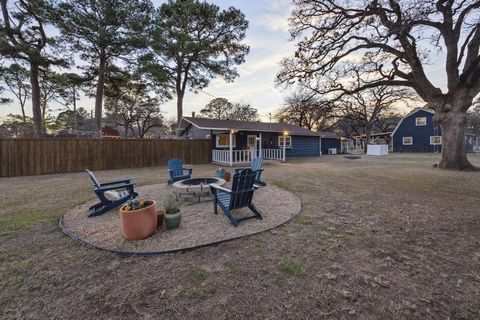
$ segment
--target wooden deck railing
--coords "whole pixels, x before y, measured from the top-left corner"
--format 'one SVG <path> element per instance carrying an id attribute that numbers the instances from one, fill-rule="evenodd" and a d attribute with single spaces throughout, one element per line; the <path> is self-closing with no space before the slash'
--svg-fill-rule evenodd
<path id="1" fill-rule="evenodd" d="M 230 157 L 230 150 L 212 150 L 212 161 L 217 163 L 229 165 L 242 164 L 248 163 L 252 161 L 255 157 L 260 156 L 260 150 L 232 150 L 232 153 Z M 261 154 L 262 158 L 266 160 L 274 160 L 283 161 L 283 149 L 262 149 Z"/>

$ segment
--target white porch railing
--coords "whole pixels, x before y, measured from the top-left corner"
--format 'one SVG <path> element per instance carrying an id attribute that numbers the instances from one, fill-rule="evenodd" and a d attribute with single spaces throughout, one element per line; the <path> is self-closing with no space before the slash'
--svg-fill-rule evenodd
<path id="1" fill-rule="evenodd" d="M 230 165 L 240 164 L 245 163 L 249 163 L 256 157 L 260 156 L 260 150 L 232 150 L 232 153 L 230 155 L 230 150 L 212 150 L 212 161 L 218 163 Z M 266 160 L 276 160 L 283 161 L 284 159 L 283 155 L 284 149 L 262 149 L 261 154 L 262 158 Z"/>

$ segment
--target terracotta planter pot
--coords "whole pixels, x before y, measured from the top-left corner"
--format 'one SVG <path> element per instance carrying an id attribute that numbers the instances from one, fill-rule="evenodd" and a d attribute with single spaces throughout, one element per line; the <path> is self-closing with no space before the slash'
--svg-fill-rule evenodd
<path id="1" fill-rule="evenodd" d="M 174 229 L 179 227 L 180 226 L 182 215 L 181 217 L 181 212 L 179 212 L 175 214 L 165 214 L 165 222 L 167 229 Z"/>
<path id="2" fill-rule="evenodd" d="M 121 229 L 123 237 L 129 240 L 137 240 L 144 239 L 154 234 L 157 227 L 158 221 L 158 216 L 156 208 L 156 202 L 152 201 L 153 203 L 149 206 L 138 210 L 128 211 L 123 211 L 123 205 L 120 211 Z"/>
<path id="3" fill-rule="evenodd" d="M 231 178 L 231 173 L 229 172 L 225 172 L 223 176 L 224 180 L 227 182 L 229 182 Z"/>

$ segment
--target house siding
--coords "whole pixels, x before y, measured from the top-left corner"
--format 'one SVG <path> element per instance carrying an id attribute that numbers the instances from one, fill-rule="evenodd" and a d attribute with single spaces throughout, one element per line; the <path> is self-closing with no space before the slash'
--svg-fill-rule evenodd
<path id="1" fill-rule="evenodd" d="M 440 127 L 433 122 L 433 118 L 434 114 L 424 110 L 420 110 L 404 118 L 397 128 L 393 135 L 393 152 L 428 152 L 441 151 L 441 145 L 430 145 L 430 136 L 441 136 L 441 132 Z M 425 126 L 416 126 L 416 118 L 420 117 L 425 117 L 427 121 Z M 403 145 L 403 137 L 413 137 L 413 145 Z"/>
<path id="2" fill-rule="evenodd" d="M 320 146 L 319 137 L 313 136 L 292 136 L 292 147 L 286 149 L 286 158 L 293 157 L 306 157 L 319 156 L 319 150 Z"/>
<path id="3" fill-rule="evenodd" d="M 321 144 L 322 155 L 328 155 L 328 149 L 331 148 L 335 148 L 337 149 L 337 153 L 341 153 L 341 141 L 340 139 L 330 138 L 323 138 L 322 137 Z"/>
<path id="4" fill-rule="evenodd" d="M 320 146 L 319 136 L 304 136 L 292 135 L 292 147 L 286 149 L 286 158 L 297 157 L 310 157 L 319 156 Z M 279 133 L 262 132 L 262 149 L 279 149 L 278 141 Z M 248 135 L 255 135 L 259 136 L 259 132 L 237 132 L 235 136 L 235 146 L 232 150 L 247 150 L 247 139 Z M 328 148 L 336 148 L 339 153 L 341 150 L 341 144 L 340 139 L 330 138 L 322 138 L 321 143 L 322 155 L 328 155 Z M 215 150 L 228 150 L 228 147 L 218 148 L 216 146 L 216 136 L 218 134 L 212 134 L 212 148 Z"/>

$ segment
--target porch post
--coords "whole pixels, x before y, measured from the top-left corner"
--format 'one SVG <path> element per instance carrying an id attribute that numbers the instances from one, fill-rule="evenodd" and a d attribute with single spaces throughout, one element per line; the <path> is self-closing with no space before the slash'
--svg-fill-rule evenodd
<path id="1" fill-rule="evenodd" d="M 319 156 L 323 155 L 322 154 L 322 139 L 320 135 L 319 140 Z"/>
<path id="2" fill-rule="evenodd" d="M 283 140 L 283 160 L 281 161 L 285 162 L 286 158 L 286 137 L 288 134 L 288 132 L 284 132 L 283 135 L 284 139 Z"/>
<path id="3" fill-rule="evenodd" d="M 230 166 L 233 166 L 233 139 L 232 130 L 230 130 L 229 133 L 229 153 L 230 155 L 229 160 Z"/>
<path id="4" fill-rule="evenodd" d="M 262 158 L 263 158 L 262 151 L 262 133 L 260 133 L 259 136 L 259 157 Z"/>

